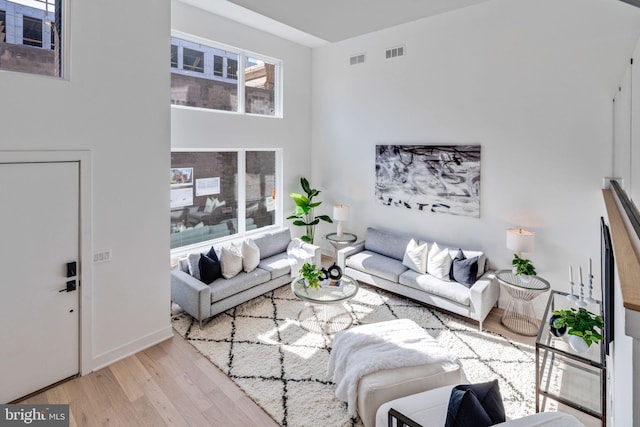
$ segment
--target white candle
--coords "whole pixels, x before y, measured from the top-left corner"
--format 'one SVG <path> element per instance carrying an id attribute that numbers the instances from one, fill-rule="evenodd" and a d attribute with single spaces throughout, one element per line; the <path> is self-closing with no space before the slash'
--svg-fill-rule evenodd
<path id="1" fill-rule="evenodd" d="M 580 279 L 580 283 L 582 286 L 583 281 L 582 280 L 582 269 L 580 265 L 579 269 Z"/>
<path id="2" fill-rule="evenodd" d="M 572 266 L 570 266 L 570 278 L 569 282 L 573 282 L 572 270 Z"/>

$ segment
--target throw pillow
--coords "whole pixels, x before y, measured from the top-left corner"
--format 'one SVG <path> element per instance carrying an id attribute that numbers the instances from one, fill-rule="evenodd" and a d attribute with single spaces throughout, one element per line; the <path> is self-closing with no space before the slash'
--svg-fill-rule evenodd
<path id="1" fill-rule="evenodd" d="M 246 240 L 242 242 L 241 251 L 242 251 L 243 267 L 244 271 L 248 273 L 254 270 L 259 265 L 260 261 L 260 251 L 258 247 L 254 241 L 250 239 L 246 239 Z"/>
<path id="2" fill-rule="evenodd" d="M 452 259 L 447 248 L 440 249 L 436 242 L 434 243 L 428 254 L 427 269 L 427 273 L 428 273 L 439 279 L 449 281 L 449 275 L 452 263 Z"/>
<path id="3" fill-rule="evenodd" d="M 463 385 L 459 385 L 453 388 L 449 402 L 445 427 L 486 427 L 506 421 L 504 408 L 497 379 L 489 382 L 483 383 Z"/>
<path id="4" fill-rule="evenodd" d="M 221 265 L 221 272 L 222 276 L 226 279 L 230 279 L 234 277 L 242 271 L 243 267 L 242 254 L 237 246 L 231 245 L 228 247 L 223 247 L 221 251 L 221 257 L 220 261 Z"/>
<path id="5" fill-rule="evenodd" d="M 212 213 L 214 208 L 214 202 L 212 198 L 210 197 L 209 196 L 206 200 L 204 209 L 203 210 L 204 213 Z"/>
<path id="6" fill-rule="evenodd" d="M 402 263 L 405 266 L 421 274 L 425 274 L 427 269 L 427 263 L 428 247 L 426 243 L 420 245 L 413 239 L 411 239 L 406 248 Z"/>
<path id="7" fill-rule="evenodd" d="M 199 266 L 201 278 L 200 280 L 205 284 L 209 284 L 221 277 L 221 265 L 217 257 L 216 253 L 212 249 L 208 255 L 201 254 L 199 262 Z M 211 259 L 210 255 L 215 256 Z"/>
<path id="8" fill-rule="evenodd" d="M 478 257 L 466 258 L 463 251 L 460 249 L 457 254 L 452 263 L 450 275 L 451 279 L 470 288 L 477 280 L 478 266 Z"/>
<path id="9" fill-rule="evenodd" d="M 200 254 L 196 253 L 192 254 L 188 254 L 187 261 L 188 271 L 191 276 L 199 280 L 201 279 L 199 267 Z"/>

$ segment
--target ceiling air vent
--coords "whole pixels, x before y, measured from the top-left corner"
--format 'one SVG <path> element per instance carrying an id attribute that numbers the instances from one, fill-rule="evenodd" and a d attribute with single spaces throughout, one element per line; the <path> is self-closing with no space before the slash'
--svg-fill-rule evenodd
<path id="1" fill-rule="evenodd" d="M 365 62 L 365 54 L 357 54 L 352 56 L 351 56 L 349 61 L 351 66 L 361 64 Z"/>
<path id="2" fill-rule="evenodd" d="M 386 50 L 385 54 L 385 58 L 387 59 L 391 59 L 404 56 L 405 54 L 405 46 L 404 45 L 391 48 Z"/>

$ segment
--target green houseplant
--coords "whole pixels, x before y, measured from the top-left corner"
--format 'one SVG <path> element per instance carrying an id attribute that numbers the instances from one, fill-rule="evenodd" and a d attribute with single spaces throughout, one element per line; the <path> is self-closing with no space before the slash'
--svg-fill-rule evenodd
<path id="1" fill-rule="evenodd" d="M 533 265 L 530 260 L 522 258 L 515 253 L 512 261 L 512 265 L 515 269 L 515 274 L 519 275 L 523 275 L 532 276 L 536 275 L 536 271 Z"/>
<path id="2" fill-rule="evenodd" d="M 315 227 L 321 220 L 332 223 L 332 219 L 327 215 L 314 216 L 314 208 L 318 207 L 323 202 L 313 202 L 313 198 L 317 196 L 321 191 L 311 188 L 309 182 L 305 177 L 301 177 L 300 182 L 305 195 L 298 193 L 291 193 L 290 196 L 296 204 L 295 212 L 286 219 L 293 219 L 293 225 L 305 227 L 307 232 L 300 239 L 308 243 L 314 243 L 314 235 Z"/>
<path id="3" fill-rule="evenodd" d="M 320 288 L 320 281 L 323 276 L 323 272 L 317 268 L 315 264 L 306 263 L 301 266 L 300 273 L 303 278 L 304 278 L 306 287 L 310 287 L 316 289 Z"/>
<path id="4" fill-rule="evenodd" d="M 584 351 L 590 347 L 592 343 L 599 343 L 602 339 L 603 318 L 590 312 L 583 308 L 576 309 L 572 308 L 568 310 L 553 310 L 554 319 L 551 325 L 553 328 L 560 329 L 567 326 L 567 333 L 571 336 L 581 337 L 587 347 Z M 575 345 L 575 341 L 571 342 L 570 336 L 570 343 L 576 352 L 581 350 Z"/>

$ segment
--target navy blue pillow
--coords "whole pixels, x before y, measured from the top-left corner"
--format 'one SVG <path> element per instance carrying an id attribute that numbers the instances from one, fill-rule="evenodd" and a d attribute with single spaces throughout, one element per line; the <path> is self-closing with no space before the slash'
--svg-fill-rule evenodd
<path id="1" fill-rule="evenodd" d="M 451 395 L 447 412 L 447 416 L 445 427 L 486 427 L 506 421 L 504 408 L 497 379 L 489 382 L 483 383 L 464 385 L 459 385 L 453 388 Z"/>
<path id="2" fill-rule="evenodd" d="M 460 248 L 456 256 L 453 260 L 450 272 L 450 278 L 455 281 L 464 285 L 470 288 L 477 280 L 478 266 L 478 257 L 466 258 L 466 257 Z"/>
<path id="3" fill-rule="evenodd" d="M 221 267 L 220 262 L 215 251 L 212 247 L 207 255 L 201 254 L 199 262 L 200 280 L 206 284 L 209 284 L 221 277 Z"/>

